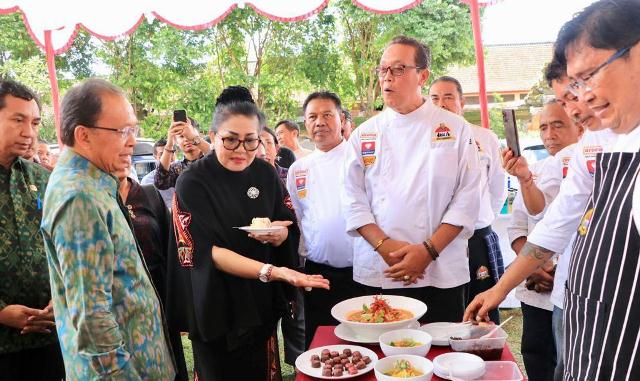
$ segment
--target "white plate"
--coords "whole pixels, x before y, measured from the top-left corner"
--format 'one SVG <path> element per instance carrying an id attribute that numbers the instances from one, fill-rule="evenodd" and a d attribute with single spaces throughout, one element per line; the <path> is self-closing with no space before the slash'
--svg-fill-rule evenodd
<path id="1" fill-rule="evenodd" d="M 451 336 L 464 337 L 468 335 L 464 333 L 469 332 L 469 327 L 465 325 L 461 325 L 460 323 L 440 322 L 426 324 L 420 328 L 420 329 L 428 333 L 433 337 L 432 345 L 441 346 L 449 346 L 449 339 Z"/>
<path id="2" fill-rule="evenodd" d="M 435 357 L 433 361 L 434 369 L 434 373 L 439 377 L 449 380 L 456 379 L 471 380 L 479 378 L 485 374 L 485 362 L 479 356 L 467 353 L 459 352 L 450 352 Z"/>
<path id="3" fill-rule="evenodd" d="M 296 368 L 301 372 L 309 376 L 322 379 L 347 379 L 359 376 L 372 370 L 378 359 L 376 353 L 369 349 L 364 347 L 353 345 L 329 345 L 327 346 L 321 346 L 307 351 L 298 356 L 295 362 Z M 322 350 L 327 349 L 331 351 L 337 351 L 341 353 L 348 347 L 352 351 L 359 351 L 363 356 L 369 356 L 372 361 L 363 369 L 358 371 L 354 376 L 345 371 L 341 377 L 326 376 L 322 376 L 322 366 L 319 368 L 312 368 L 310 359 L 313 354 L 320 355 Z"/>
<path id="4" fill-rule="evenodd" d="M 361 336 L 356 333 L 346 325 L 341 323 L 334 330 L 334 334 L 339 338 L 346 341 L 358 343 L 369 344 L 379 344 L 379 338 L 372 338 Z M 419 322 L 413 321 L 405 328 L 410 329 L 418 329 L 420 326 Z"/>
<path id="5" fill-rule="evenodd" d="M 266 228 L 257 228 L 249 226 L 244 226 L 242 227 L 235 227 L 235 228 L 251 233 L 259 233 L 257 234 L 263 233 L 276 232 L 280 230 L 286 228 L 283 226 L 274 226 Z"/>

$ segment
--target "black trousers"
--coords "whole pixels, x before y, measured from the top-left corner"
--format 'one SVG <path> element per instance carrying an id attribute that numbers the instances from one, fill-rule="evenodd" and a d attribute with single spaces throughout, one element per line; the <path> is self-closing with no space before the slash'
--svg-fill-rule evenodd
<path id="1" fill-rule="evenodd" d="M 466 292 L 467 304 L 471 302 L 476 295 L 493 287 L 496 283 L 492 276 L 491 277 L 487 245 L 484 237 L 492 232 L 491 226 L 477 230 L 474 234 L 468 241 L 469 262 L 470 282 L 466 288 Z M 490 319 L 496 324 L 500 324 L 499 309 L 494 309 L 489 312 Z"/>
<path id="2" fill-rule="evenodd" d="M 427 313 L 418 321 L 423 324 L 434 322 L 459 322 L 462 320 L 465 308 L 465 285 L 444 289 L 433 287 L 385 289 L 370 286 L 360 285 L 365 292 L 363 295 L 368 295 L 383 294 L 405 296 L 420 300 L 427 305 Z"/>
<path id="3" fill-rule="evenodd" d="M 213 342 L 205 342 L 192 338 L 192 344 L 194 359 L 194 369 L 199 381 L 226 381 L 247 380 L 266 381 L 280 378 L 280 373 L 275 377 L 271 376 L 269 349 L 270 338 L 262 335 L 246 345 L 232 351 L 227 351 L 225 339 L 217 340 Z M 273 369 L 279 373 L 280 369 Z"/>
<path id="4" fill-rule="evenodd" d="M 521 303 L 523 316 L 523 325 L 521 347 L 521 351 L 529 380 L 534 381 L 553 381 L 556 362 L 556 355 L 555 344 L 552 325 L 552 311 L 549 311 Z"/>
<path id="5" fill-rule="evenodd" d="M 17 352 L 4 354 L 0 354 L 0 380 L 23 381 L 57 381 L 64 380 L 65 376 L 63 360 L 59 344 L 55 343 L 44 347 L 24 350 Z"/>
<path id="6" fill-rule="evenodd" d="M 329 290 L 314 288 L 310 291 L 304 293 L 305 327 L 305 348 L 308 349 L 318 326 L 327 325 L 336 325 L 340 323 L 331 316 L 331 308 L 336 304 L 344 300 L 359 296 L 366 295 L 362 290 L 361 285 L 353 280 L 353 271 L 352 267 L 342 268 L 336 268 L 326 265 L 317 263 L 307 260 L 305 263 L 305 273 L 310 274 L 319 274 L 330 281 L 331 289 Z"/>

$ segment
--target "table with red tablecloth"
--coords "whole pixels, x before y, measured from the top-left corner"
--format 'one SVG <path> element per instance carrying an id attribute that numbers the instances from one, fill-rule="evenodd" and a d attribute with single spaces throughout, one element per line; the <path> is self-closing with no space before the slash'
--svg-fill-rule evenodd
<path id="1" fill-rule="evenodd" d="M 375 344 L 356 344 L 345 341 L 335 336 L 334 332 L 335 326 L 319 326 L 315 334 L 312 343 L 310 344 L 310 348 L 317 348 L 330 345 L 345 344 L 352 344 L 366 347 L 374 351 L 378 356 L 380 358 L 384 357 L 379 345 Z M 430 360 L 433 360 L 438 355 L 452 351 L 450 347 L 436 346 L 432 346 L 426 357 Z M 505 361 L 515 361 L 515 360 L 506 343 L 500 360 Z M 375 375 L 373 370 L 367 373 L 352 379 L 355 381 L 362 381 L 375 380 Z M 295 381 L 316 380 L 316 378 L 308 376 L 298 371 Z M 432 378 L 433 381 L 444 380 L 434 374 Z"/>

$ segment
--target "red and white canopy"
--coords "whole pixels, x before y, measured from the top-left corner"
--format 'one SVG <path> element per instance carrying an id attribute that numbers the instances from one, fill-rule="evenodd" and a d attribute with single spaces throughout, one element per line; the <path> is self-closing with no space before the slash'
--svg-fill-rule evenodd
<path id="1" fill-rule="evenodd" d="M 225 0 L 121 0 L 99 1 L 69 0 L 0 0 L 0 15 L 21 10 L 28 31 L 34 42 L 46 52 L 52 86 L 54 108 L 57 117 L 58 91 L 53 56 L 64 52 L 71 46 L 78 31 L 83 28 L 98 38 L 109 40 L 132 33 L 145 17 L 153 17 L 179 29 L 203 29 L 211 26 L 222 20 L 235 8 L 249 6 L 258 13 L 271 19 L 286 22 L 303 20 L 319 12 L 327 6 L 329 0 L 253 0 L 247 1 Z M 407 10 L 420 4 L 423 0 L 352 0 L 355 5 L 367 11 L 378 13 L 395 13 Z M 501 0 L 459 0 L 470 5 L 472 9 L 472 19 L 478 59 L 481 88 L 484 81 L 481 52 L 481 46 L 478 7 L 494 4 Z M 481 104 L 484 100 L 483 126 L 488 126 L 485 121 L 486 111 L 486 96 L 481 93 Z"/>

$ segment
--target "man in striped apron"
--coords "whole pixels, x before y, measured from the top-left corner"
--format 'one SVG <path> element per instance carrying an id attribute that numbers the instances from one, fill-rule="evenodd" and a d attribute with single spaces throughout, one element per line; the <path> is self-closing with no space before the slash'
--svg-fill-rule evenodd
<path id="1" fill-rule="evenodd" d="M 605 125 L 618 134 L 618 141 L 610 152 L 597 155 L 594 188 L 579 228 L 571 259 L 565 299 L 565 379 L 571 380 L 640 379 L 640 357 L 637 353 L 640 339 L 640 290 L 638 283 L 640 272 L 640 238 L 636 224 L 632 217 L 633 192 L 640 166 L 640 103 L 637 96 L 637 89 L 640 83 L 640 1 L 607 0 L 593 4 L 564 26 L 559 36 L 567 61 L 567 73 L 574 81 L 570 86 L 572 93 L 588 104 Z"/>
<path id="2" fill-rule="evenodd" d="M 618 134 L 618 142 L 606 153 L 601 153 L 596 156 L 593 190 L 583 217 L 578 227 L 578 237 L 572 255 L 565 299 L 565 380 L 640 380 L 640 357 L 637 353 L 640 340 L 640 295 L 637 291 L 640 274 L 640 237 L 632 215 L 633 194 L 640 165 L 640 101 L 636 93 L 640 83 L 640 7 L 638 0 L 601 0 L 586 8 L 563 27 L 556 42 L 555 56 L 566 60 L 568 76 L 572 79 L 571 91 L 595 113 L 605 127 Z M 465 313 L 465 319 L 486 319 L 486 313 L 501 301 L 509 290 L 553 254 L 552 250 L 529 242 L 523 248 L 520 255 L 494 289 L 478 296 L 470 305 Z"/>

